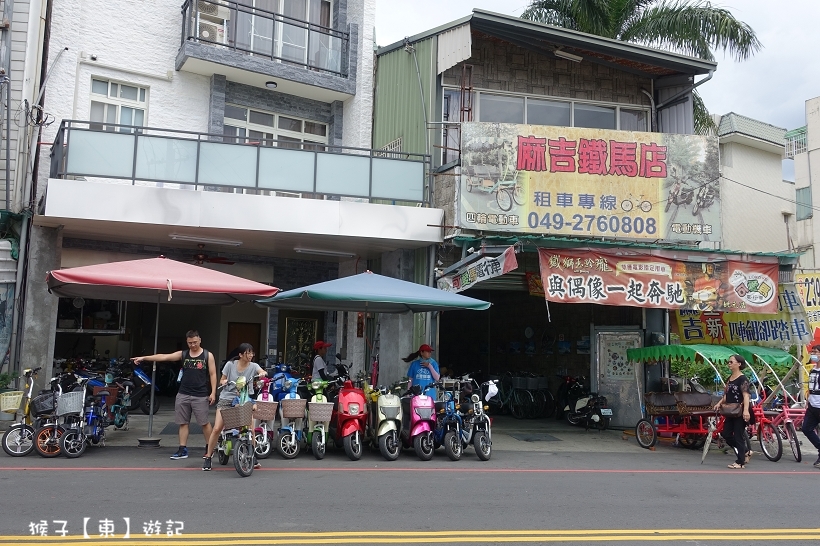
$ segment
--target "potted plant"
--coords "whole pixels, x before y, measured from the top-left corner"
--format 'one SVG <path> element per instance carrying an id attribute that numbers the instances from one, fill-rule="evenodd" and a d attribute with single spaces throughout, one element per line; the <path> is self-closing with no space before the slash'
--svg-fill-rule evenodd
<path id="1" fill-rule="evenodd" d="M 17 377 L 18 377 L 17 373 L 7 372 L 2 372 L 0 375 L 0 392 L 5 392 L 12 389 L 12 384 Z"/>
<path id="2" fill-rule="evenodd" d="M 15 373 L 7 372 L 2 372 L 0 375 L 0 393 L 7 392 L 13 390 L 12 385 L 13 381 L 19 376 Z M 4 421 L 13 420 L 16 414 L 4 412 L 0 412 L 0 420 Z"/>

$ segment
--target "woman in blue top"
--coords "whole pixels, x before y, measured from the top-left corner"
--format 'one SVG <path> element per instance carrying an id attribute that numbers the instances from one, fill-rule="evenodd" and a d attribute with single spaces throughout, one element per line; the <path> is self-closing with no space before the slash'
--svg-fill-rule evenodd
<path id="1" fill-rule="evenodd" d="M 407 356 L 403 361 L 411 363 L 406 376 L 410 379 L 409 388 L 417 384 L 424 394 L 424 388 L 431 383 L 438 381 L 440 377 L 439 366 L 437 362 L 431 357 L 433 350 L 429 345 L 425 344 L 420 346 L 418 351 Z M 435 398 L 436 394 L 434 389 L 427 394 Z"/>

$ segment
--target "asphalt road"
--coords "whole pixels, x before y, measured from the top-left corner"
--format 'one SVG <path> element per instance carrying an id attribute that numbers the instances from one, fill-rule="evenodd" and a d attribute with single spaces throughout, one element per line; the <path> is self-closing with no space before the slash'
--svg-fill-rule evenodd
<path id="1" fill-rule="evenodd" d="M 90 448 L 81 459 L 42 459 L 35 454 L 17 459 L 0 454 L 0 544 L 74 543 L 81 544 L 238 544 L 539 543 L 745 544 L 786 539 L 791 544 L 815 544 L 820 536 L 816 514 L 805 508 L 816 504 L 820 472 L 809 464 L 785 459 L 773 464 L 757 453 L 746 470 L 727 470 L 730 457 L 713 450 L 701 466 L 699 453 L 665 446 L 653 452 L 638 448 L 628 453 L 494 451 L 492 460 L 481 463 L 470 448 L 461 461 L 451 462 L 439 451 L 433 461 L 421 462 L 409 451 L 394 463 L 387 463 L 376 453 L 366 453 L 361 461 L 349 462 L 342 451 L 330 451 L 322 462 L 305 453 L 292 462 L 273 455 L 250 478 L 240 478 L 231 463 L 207 473 L 200 470 L 202 449 L 193 448 L 188 460 L 170 461 L 171 447 L 148 452 L 133 447 Z M 46 520 L 49 537 L 30 537 L 30 523 Z M 100 520 L 111 520 L 116 538 L 100 538 Z M 180 536 L 165 536 L 168 521 L 184 523 Z M 162 536 L 145 535 L 143 525 L 159 520 Z M 57 520 L 66 521 L 67 538 L 56 536 Z M 129 518 L 131 538 L 124 540 L 125 518 Z M 90 538 L 83 538 L 84 519 Z"/>

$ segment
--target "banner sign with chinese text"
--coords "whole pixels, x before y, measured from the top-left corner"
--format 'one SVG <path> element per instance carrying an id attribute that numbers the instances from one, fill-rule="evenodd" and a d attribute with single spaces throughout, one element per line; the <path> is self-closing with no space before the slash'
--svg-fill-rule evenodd
<path id="1" fill-rule="evenodd" d="M 781 283 L 778 292 L 778 313 L 774 315 L 766 314 L 687 310 L 681 310 L 675 313 L 681 344 L 755 345 L 782 348 L 787 348 L 792 345 L 804 345 L 812 340 L 812 332 L 803 306 L 793 283 Z"/>
<path id="2" fill-rule="evenodd" d="M 458 225 L 470 229 L 560 235 L 657 240 L 721 240 L 718 143 L 715 137 L 548 126 L 469 122 L 461 125 L 461 177 L 456 201 Z"/>
<path id="3" fill-rule="evenodd" d="M 813 273 L 811 274 L 795 274 L 795 287 L 806 312 L 808 321 L 813 334 L 820 326 L 820 273 Z"/>
<path id="4" fill-rule="evenodd" d="M 590 303 L 704 311 L 730 311 L 746 313 L 777 313 L 778 304 L 777 291 L 778 265 L 729 261 L 698 263 L 653 256 L 626 249 L 586 250 L 539 248 L 539 260 L 542 283 L 547 301 L 571 303 Z"/>
<path id="5" fill-rule="evenodd" d="M 467 268 L 452 275 L 448 275 L 439 279 L 437 283 L 439 289 L 452 292 L 460 292 L 469 288 L 478 282 L 499 276 L 514 270 L 518 267 L 517 259 L 515 254 L 514 247 L 510 246 L 500 255 L 496 257 L 484 257 L 466 267 Z"/>

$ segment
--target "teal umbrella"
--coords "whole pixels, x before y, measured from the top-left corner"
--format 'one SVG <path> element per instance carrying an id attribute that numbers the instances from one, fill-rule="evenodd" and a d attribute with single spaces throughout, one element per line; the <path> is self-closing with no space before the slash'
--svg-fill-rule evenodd
<path id="1" fill-rule="evenodd" d="M 491 303 L 422 285 L 368 272 L 278 293 L 273 297 L 256 301 L 262 305 L 279 308 L 306 310 L 344 311 L 363 311 L 383 313 L 398 313 L 455 310 L 487 310 Z"/>

